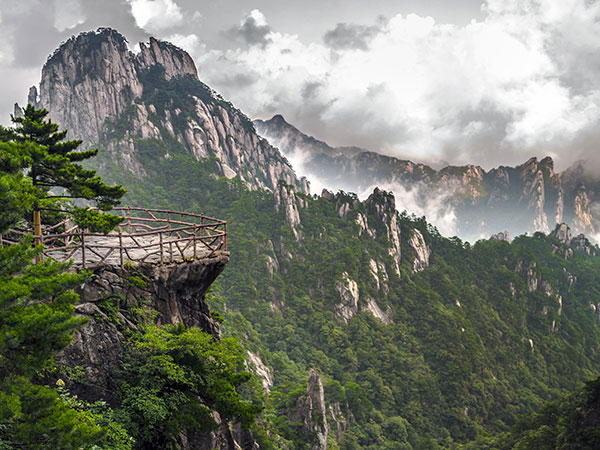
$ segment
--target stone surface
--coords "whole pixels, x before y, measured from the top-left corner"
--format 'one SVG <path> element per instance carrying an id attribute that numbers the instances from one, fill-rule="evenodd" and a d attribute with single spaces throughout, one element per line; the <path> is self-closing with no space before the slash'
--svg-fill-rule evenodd
<path id="1" fill-rule="evenodd" d="M 101 143 L 104 150 L 110 152 L 110 160 L 115 161 L 137 176 L 143 173 L 136 148 L 136 139 L 164 138 L 163 133 L 167 133 L 198 159 L 214 156 L 219 160 L 220 174 L 229 178 L 238 176 L 252 189 L 275 189 L 280 179 L 304 192 L 309 190 L 307 180 L 298 177 L 276 148 L 257 135 L 250 120 L 242 113 L 207 86 L 203 85 L 206 96 L 191 96 L 192 110 L 184 113 L 176 107 L 142 103 L 138 100 L 144 95 L 146 73 L 152 68 L 158 66 L 162 68 L 166 79 L 188 77 L 199 83 L 196 68 L 189 54 L 172 44 L 151 38 L 148 43 L 140 43 L 140 52 L 136 55 L 128 49 L 126 39 L 115 30 L 103 28 L 95 32 L 83 33 L 66 41 L 49 58 L 43 68 L 38 100 L 37 92 L 30 95 L 29 101 L 49 110 L 52 120 L 69 131 L 69 138 L 83 139 L 85 147 Z M 106 122 L 117 120 L 124 122 L 124 137 L 106 139 L 103 135 Z M 148 119 L 151 115 L 155 123 L 159 119 L 162 130 Z"/>
<path id="2" fill-rule="evenodd" d="M 252 352 L 248 351 L 248 360 L 256 374 L 260 376 L 264 390 L 268 393 L 273 386 L 273 376 L 270 368 L 266 366 L 258 355 Z"/>
<path id="3" fill-rule="evenodd" d="M 402 254 L 401 250 L 400 235 L 400 229 L 398 223 L 398 213 L 395 207 L 395 199 L 392 193 L 375 188 L 373 192 L 364 203 L 368 213 L 376 216 L 385 228 L 390 246 L 388 250 L 394 261 L 394 268 L 398 275 L 400 274 L 399 266 Z"/>
<path id="4" fill-rule="evenodd" d="M 359 292 L 357 283 L 349 277 L 348 272 L 343 272 L 340 279 L 336 281 L 334 286 L 339 295 L 340 301 L 335 304 L 335 315 L 338 320 L 347 323 L 358 311 Z"/>
<path id="5" fill-rule="evenodd" d="M 431 253 L 431 249 L 426 243 L 422 234 L 419 230 L 413 228 L 409 241 L 409 245 L 413 252 L 414 257 L 413 264 L 413 272 L 419 272 L 423 270 L 429 266 L 429 261 Z"/>
<path id="6" fill-rule="evenodd" d="M 306 395 L 298 398 L 295 409 L 289 416 L 292 421 L 302 423 L 302 427 L 307 441 L 311 446 L 312 450 L 327 450 L 327 437 L 329 432 L 329 428 L 327 420 L 323 385 L 319 375 L 314 369 L 310 369 L 306 392 Z"/>

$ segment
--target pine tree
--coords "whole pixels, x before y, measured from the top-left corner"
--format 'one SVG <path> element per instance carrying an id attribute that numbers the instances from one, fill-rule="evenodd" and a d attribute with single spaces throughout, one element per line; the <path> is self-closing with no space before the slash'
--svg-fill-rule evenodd
<path id="1" fill-rule="evenodd" d="M 32 185 L 35 198 L 33 205 L 34 234 L 38 237 L 41 233 L 40 209 L 56 209 L 61 200 L 81 199 L 91 201 L 101 210 L 106 211 L 117 205 L 126 191 L 121 185 L 110 186 L 102 182 L 94 170 L 84 168 L 80 163 L 96 155 L 99 150 L 76 151 L 81 144 L 81 140 L 66 140 L 67 130 L 59 131 L 59 126 L 46 118 L 48 111 L 44 109 L 37 109 L 29 104 L 25 109 L 23 117 L 12 117 L 15 129 L 0 128 L 0 141 L 11 142 L 19 145 L 22 152 L 22 158 L 27 164 L 25 168 Z M 86 207 L 75 207 L 71 205 L 67 208 L 76 222 L 93 231 L 109 232 L 121 219 L 115 215 L 104 214 Z M 64 201 L 59 207 L 64 209 Z"/>
<path id="2" fill-rule="evenodd" d="M 44 371 L 54 367 L 54 355 L 67 346 L 74 331 L 84 323 L 83 319 L 74 317 L 74 304 L 78 297 L 71 289 L 84 281 L 86 274 L 69 274 L 64 272 L 68 264 L 47 260 L 35 265 L 31 264 L 32 258 L 40 254 L 41 248 L 31 248 L 31 237 L 19 243 L 7 246 L 0 245 L 0 448 L 55 449 L 92 448 L 94 444 L 102 445 L 119 427 L 101 414 L 91 412 L 82 402 L 78 402 L 63 391 L 37 383 Z M 34 139 L 21 139 L 14 130 L 0 129 L 0 235 L 15 227 L 27 211 L 48 192 L 33 184 L 31 174 L 33 168 L 48 175 L 36 180 L 67 180 L 67 176 L 60 173 L 61 168 L 68 170 L 68 164 L 60 163 L 61 157 L 46 156 L 47 163 L 37 157 L 50 154 L 51 147 L 60 155 L 60 146 L 52 146 L 57 143 L 40 144 Z M 121 444 L 109 448 L 131 448 L 129 437 L 122 433 Z M 49 168 L 55 161 L 59 174 L 54 176 Z M 103 187 L 96 180 L 91 180 L 90 185 Z"/>

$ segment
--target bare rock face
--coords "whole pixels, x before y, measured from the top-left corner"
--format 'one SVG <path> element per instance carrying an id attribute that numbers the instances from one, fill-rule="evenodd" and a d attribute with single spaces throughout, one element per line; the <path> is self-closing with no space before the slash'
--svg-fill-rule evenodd
<path id="1" fill-rule="evenodd" d="M 572 238 L 572 234 L 570 229 L 566 224 L 562 223 L 554 230 L 553 235 L 561 242 L 566 244 L 570 244 Z"/>
<path id="2" fill-rule="evenodd" d="M 61 363 L 71 367 L 77 367 L 83 370 L 84 385 L 69 383 L 67 386 L 72 393 L 81 397 L 95 400 L 103 398 L 110 403 L 119 401 L 116 395 L 118 388 L 114 374 L 121 368 L 122 361 L 124 336 L 100 309 L 94 303 L 81 303 L 76 306 L 75 316 L 87 318 L 89 322 L 82 328 L 75 331 L 70 345 L 56 359 Z"/>
<path id="3" fill-rule="evenodd" d="M 303 430 L 307 439 L 312 445 L 312 450 L 327 450 L 327 439 L 329 431 L 326 415 L 323 384 L 319 375 L 314 369 L 311 369 L 309 375 L 306 394 L 298 399 L 296 405 L 296 409 L 289 415 L 292 421 L 303 423 Z"/>
<path id="4" fill-rule="evenodd" d="M 371 313 L 374 317 L 378 319 L 385 324 L 389 324 L 392 322 L 391 317 L 391 312 L 388 305 L 388 311 L 384 312 L 378 305 L 374 299 L 369 298 L 365 307 L 365 310 Z"/>
<path id="5" fill-rule="evenodd" d="M 280 183 L 275 191 L 275 207 L 277 211 L 283 210 L 285 214 L 285 219 L 286 223 L 292 230 L 297 240 L 301 239 L 301 233 L 299 229 L 301 224 L 299 212 L 297 204 L 297 199 L 293 187 Z"/>
<path id="6" fill-rule="evenodd" d="M 527 265 L 523 260 L 519 260 L 515 268 L 515 271 L 523 276 L 528 292 L 533 292 L 537 290 L 540 282 L 537 272 L 535 262 L 531 262 Z"/>
<path id="7" fill-rule="evenodd" d="M 260 357 L 256 354 L 248 351 L 248 360 L 252 367 L 251 367 L 254 371 L 261 379 L 264 391 L 268 393 L 273 386 L 273 376 L 270 368 L 265 365 Z"/>
<path id="8" fill-rule="evenodd" d="M 187 327 L 196 327 L 216 336 L 220 335 L 219 324 L 212 320 L 209 309 L 203 298 L 206 291 L 225 267 L 229 258 L 227 252 L 220 252 L 211 257 L 184 263 L 159 265 L 153 264 L 141 264 L 136 267 L 135 273 L 113 266 L 102 266 L 95 269 L 91 280 L 78 291 L 83 302 L 95 302 L 101 299 L 113 297 L 124 297 L 125 304 L 133 306 L 142 301 L 152 305 L 159 313 L 156 321 L 160 324 L 183 324 Z M 131 283 L 132 277 L 140 280 L 136 283 Z"/>
<path id="9" fill-rule="evenodd" d="M 422 234 L 419 230 L 413 229 L 411 236 L 409 240 L 409 245 L 412 250 L 414 255 L 413 268 L 414 272 L 419 272 L 423 270 L 429 266 L 429 261 L 431 253 L 431 249 L 429 247 L 426 243 Z"/>
<path id="10" fill-rule="evenodd" d="M 341 279 L 337 280 L 334 286 L 340 297 L 340 302 L 335 304 L 335 314 L 337 319 L 347 324 L 351 318 L 358 312 L 359 291 L 356 281 L 350 279 L 347 272 L 343 272 Z"/>
<path id="11" fill-rule="evenodd" d="M 126 39 L 115 30 L 102 28 L 95 32 L 83 33 L 66 41 L 48 59 L 42 71 L 38 101 L 36 89 L 30 91 L 29 102 L 48 109 L 53 120 L 69 132 L 69 137 L 83 139 L 86 146 L 100 145 L 111 153 L 111 157 L 137 176 L 142 176 L 136 142 L 141 139 L 174 139 L 198 159 L 215 156 L 219 161 L 220 174 L 229 178 L 239 177 L 252 189 L 260 188 L 274 190 L 280 179 L 306 193 L 309 189 L 307 180 L 298 178 L 278 150 L 256 134 L 251 121 L 231 104 L 198 80 L 196 68 L 188 53 L 169 43 L 150 38 L 149 44 L 140 43 L 141 50 L 137 55 L 129 50 Z M 179 96 L 189 110 L 183 111 L 172 102 L 151 101 L 143 102 L 140 98 L 160 85 L 160 80 L 183 79 L 193 80 L 193 86 Z M 119 135 L 111 134 L 113 124 L 119 122 Z"/>
<path id="12" fill-rule="evenodd" d="M 400 274 L 399 266 L 401 258 L 400 227 L 398 221 L 398 213 L 395 207 L 395 199 L 392 193 L 376 188 L 364 203 L 369 213 L 375 215 L 380 221 L 384 225 L 390 245 L 389 250 L 389 254 L 393 257 L 395 265 L 395 269 L 398 275 Z"/>
<path id="13" fill-rule="evenodd" d="M 573 229 L 579 233 L 594 233 L 594 226 L 592 222 L 591 205 L 585 188 L 583 186 L 579 188 L 574 200 L 574 208 Z"/>
<path id="14" fill-rule="evenodd" d="M 541 231 L 545 233 L 549 232 L 548 220 L 544 210 L 545 201 L 544 178 L 542 171 L 538 169 L 537 159 L 532 157 L 524 166 L 521 177 L 524 184 L 523 195 L 528 201 L 528 207 L 533 213 L 533 229 L 537 231 Z"/>

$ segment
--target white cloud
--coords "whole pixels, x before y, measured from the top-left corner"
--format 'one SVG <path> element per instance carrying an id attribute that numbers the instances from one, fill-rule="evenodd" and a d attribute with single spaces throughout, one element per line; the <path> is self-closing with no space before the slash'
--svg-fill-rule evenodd
<path id="1" fill-rule="evenodd" d="M 222 51 L 198 50 L 196 54 L 203 63 L 200 76 L 250 115 L 263 117 L 275 113 L 282 113 L 300 127 L 335 144 L 360 145 L 416 159 L 449 159 L 456 163 L 472 162 L 485 165 L 513 162 L 498 154 L 499 148 L 517 159 L 525 159 L 538 149 L 550 152 L 570 145 L 580 132 L 597 124 L 600 105 L 600 80 L 597 76 L 600 62 L 600 22 L 599 3 L 587 4 L 586 0 L 489 0 L 486 6 L 486 18 L 461 26 L 440 24 L 430 17 L 398 15 L 370 29 L 368 42 L 354 48 L 330 48 L 320 43 L 304 43 L 295 35 L 269 31 L 263 45 Z M 242 23 L 251 19 L 265 29 L 270 28 L 263 14 L 255 9 Z M 305 97 L 307 85 L 318 86 L 316 95 Z M 246 83 L 242 89 L 230 81 L 237 75 Z"/>
<path id="2" fill-rule="evenodd" d="M 191 54 L 197 53 L 204 48 L 204 44 L 201 44 L 199 37 L 195 34 L 184 35 L 180 34 L 174 34 L 163 39 L 181 48 L 187 52 Z"/>
<path id="3" fill-rule="evenodd" d="M 132 14 L 136 22 L 137 26 L 152 33 L 158 32 L 167 29 L 172 28 L 182 23 L 184 17 L 180 7 L 172 0 L 127 0 L 130 5 Z"/>

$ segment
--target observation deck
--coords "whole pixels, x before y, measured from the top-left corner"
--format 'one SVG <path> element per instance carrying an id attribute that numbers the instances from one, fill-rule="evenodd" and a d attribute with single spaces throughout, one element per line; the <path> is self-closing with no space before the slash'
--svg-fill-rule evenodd
<path id="1" fill-rule="evenodd" d="M 126 264 L 154 263 L 159 264 L 180 262 L 212 257 L 216 252 L 227 252 L 227 225 L 225 221 L 202 215 L 166 210 L 129 207 L 112 208 L 111 213 L 123 216 L 123 221 L 109 234 L 93 233 L 80 228 L 68 219 L 52 226 L 43 226 L 41 236 L 36 236 L 44 246 L 43 257 L 63 262 L 73 260 L 73 266 L 84 268 L 88 268 L 100 265 L 114 265 L 122 267 Z M 17 243 L 19 239 L 32 231 L 17 228 L 4 235 L 0 235 L 0 244 L 6 245 Z"/>

